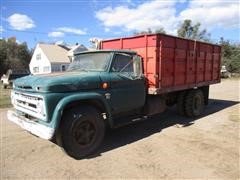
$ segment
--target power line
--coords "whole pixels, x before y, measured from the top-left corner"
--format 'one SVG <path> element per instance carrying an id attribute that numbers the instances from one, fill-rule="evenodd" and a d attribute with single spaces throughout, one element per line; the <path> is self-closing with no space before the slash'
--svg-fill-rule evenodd
<path id="1" fill-rule="evenodd" d="M 36 34 L 47 35 L 50 33 L 48 32 L 33 31 L 17 30 L 6 28 L 5 30 L 13 32 L 27 33 L 32 34 Z M 103 36 L 103 35 L 97 34 L 99 35 L 95 34 L 90 34 L 92 35 L 88 34 L 81 34 L 83 35 L 78 34 L 66 33 L 68 37 L 69 36 L 75 36 L 79 37 L 83 36 L 88 37 Z M 104 37 L 115 37 L 111 35 L 107 36 L 105 34 Z M 64 31 L 63 33 L 65 33 Z"/>
<path id="2" fill-rule="evenodd" d="M 18 32 L 26 33 L 37 34 L 44 34 L 44 35 L 49 33 L 44 32 L 32 31 L 30 31 L 18 30 L 10 29 L 6 28 L 7 31 Z"/>
<path id="3" fill-rule="evenodd" d="M 120 37 L 115 35 L 112 35 L 108 34 L 110 35 L 103 34 L 105 35 L 97 34 L 81 34 L 83 35 L 70 33 L 62 32 L 65 33 L 66 33 L 66 37 L 72 36 L 73 37 L 92 37 L 111 38 L 115 38 Z M 32 31 L 18 30 L 6 28 L 3 30 L 7 31 L 23 33 L 36 34 L 45 35 L 49 35 L 49 32 Z M 233 43 L 237 43 L 238 45 L 239 41 L 240 40 L 235 39 L 226 39 Z M 215 43 L 219 42 L 220 38 L 218 39 L 215 38 L 210 40 L 214 41 L 212 42 Z M 125 35 L 121 35 L 121 37 L 128 37 Z M 1 34 L 3 34 L 2 32 Z"/>

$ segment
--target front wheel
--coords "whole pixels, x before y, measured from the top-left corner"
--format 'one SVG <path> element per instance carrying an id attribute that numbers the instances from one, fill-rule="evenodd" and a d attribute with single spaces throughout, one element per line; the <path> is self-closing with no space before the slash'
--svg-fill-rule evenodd
<path id="1" fill-rule="evenodd" d="M 96 108 L 89 106 L 81 106 L 83 107 L 78 107 L 71 109 L 63 115 L 62 121 L 59 132 L 57 133 L 57 137 L 56 139 L 58 144 L 63 147 L 63 148 L 67 154 L 76 159 L 80 159 L 85 157 L 89 155 L 95 151 L 100 145 L 103 140 L 105 132 L 105 126 L 104 121 L 100 113 Z"/>

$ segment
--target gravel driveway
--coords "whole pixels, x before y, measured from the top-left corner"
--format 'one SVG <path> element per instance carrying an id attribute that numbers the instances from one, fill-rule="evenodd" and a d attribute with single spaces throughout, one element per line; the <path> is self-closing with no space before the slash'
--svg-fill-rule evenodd
<path id="1" fill-rule="evenodd" d="M 206 108 L 203 116 L 196 119 L 191 119 L 183 117 L 177 114 L 174 107 L 162 114 L 150 119 L 114 130 L 108 131 L 104 142 L 102 146 L 96 154 L 86 159 L 80 160 L 75 160 L 65 154 L 61 150 L 58 146 L 50 142 L 36 137 L 24 131 L 16 125 L 8 121 L 6 117 L 7 109 L 0 109 L 1 137 L 1 179 L 13 179 L 17 178 L 26 179 L 40 178 L 51 179 L 59 179 L 74 178 L 78 179 L 95 178 L 101 179 L 102 178 L 166 178 L 226 178 L 234 179 L 239 178 L 239 144 L 240 146 L 239 129 L 240 120 L 239 111 L 239 80 L 223 80 L 221 84 L 211 86 L 210 91 L 210 103 Z"/>

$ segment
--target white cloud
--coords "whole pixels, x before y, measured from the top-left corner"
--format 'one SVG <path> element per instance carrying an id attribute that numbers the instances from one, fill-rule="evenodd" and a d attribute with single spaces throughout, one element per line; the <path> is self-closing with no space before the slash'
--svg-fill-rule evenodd
<path id="1" fill-rule="evenodd" d="M 106 32 L 110 32 L 110 28 L 105 27 L 104 30 Z"/>
<path id="2" fill-rule="evenodd" d="M 35 27 L 34 21 L 29 17 L 28 16 L 23 14 L 18 14 L 16 13 L 12 15 L 7 18 L 7 20 L 11 27 L 16 30 L 23 30 L 30 29 L 34 27 Z"/>
<path id="3" fill-rule="evenodd" d="M 18 44 L 22 44 L 22 42 L 16 39 L 16 43 Z"/>
<path id="4" fill-rule="evenodd" d="M 58 27 L 60 28 L 55 28 L 53 32 L 48 33 L 49 38 L 50 37 L 55 37 L 53 38 L 60 37 L 64 37 L 66 32 L 67 33 L 68 33 L 76 35 L 85 35 L 86 33 L 86 29 L 80 29 L 69 27 Z"/>
<path id="5" fill-rule="evenodd" d="M 48 33 L 49 38 L 50 37 L 55 37 L 53 38 L 59 37 L 63 37 L 65 34 L 63 32 L 56 31 Z"/>
<path id="6" fill-rule="evenodd" d="M 114 33 L 112 34 L 119 35 L 123 32 L 118 31 L 114 31 L 116 32 L 112 32 Z"/>
<path id="7" fill-rule="evenodd" d="M 86 30 L 79 29 L 75 28 L 67 27 L 60 27 L 55 30 L 62 32 L 69 33 L 70 33 L 78 35 L 85 35 L 86 34 Z"/>
<path id="8" fill-rule="evenodd" d="M 95 17 L 103 23 L 104 29 L 110 30 L 115 27 L 119 28 L 123 31 L 141 31 L 149 29 L 155 30 L 163 27 L 167 33 L 176 34 L 179 24 L 185 19 L 191 19 L 195 23 L 199 22 L 202 24 L 202 28 L 211 29 L 215 27 L 228 28 L 238 27 L 240 25 L 239 14 L 239 3 L 236 1 L 232 1 L 212 0 L 214 1 L 204 0 L 200 1 L 198 0 L 194 0 L 189 2 L 184 0 L 172 1 L 163 1 L 153 0 L 141 4 L 132 8 L 125 6 L 117 6 L 113 8 L 109 6 L 99 10 L 96 12 Z M 180 12 L 176 13 L 177 12 L 176 5 L 178 3 L 186 3 L 187 7 Z"/>
<path id="9" fill-rule="evenodd" d="M 218 26 L 218 27 L 227 28 L 232 28 L 239 27 L 240 23 L 239 16 L 239 4 L 236 0 L 235 2 L 231 1 L 222 1 L 218 0 L 210 1 L 204 0 L 200 1 L 198 0 L 194 0 L 190 2 L 189 7 L 181 12 L 179 18 L 183 20 L 184 19 L 190 19 L 194 21 L 195 22 L 200 22 L 204 27 L 208 29 L 211 28 Z"/>
<path id="10" fill-rule="evenodd" d="M 149 28 L 154 30 L 163 27 L 168 31 L 172 31 L 172 27 L 174 29 L 176 20 L 175 13 L 176 12 L 175 7 L 176 2 L 172 1 L 153 1 L 149 2 L 146 2 L 137 6 L 134 8 L 130 8 L 126 6 L 119 6 L 114 8 L 110 7 L 107 7 L 96 12 L 96 18 L 100 20 L 106 28 L 117 27 L 121 27 L 124 31 L 141 30 L 145 30 Z"/>

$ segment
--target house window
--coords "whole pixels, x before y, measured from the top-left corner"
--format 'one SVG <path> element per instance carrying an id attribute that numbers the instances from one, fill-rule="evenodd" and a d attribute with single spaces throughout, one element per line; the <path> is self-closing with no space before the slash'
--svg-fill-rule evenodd
<path id="1" fill-rule="evenodd" d="M 50 68 L 49 66 L 44 66 L 43 68 L 43 72 L 49 72 Z"/>
<path id="2" fill-rule="evenodd" d="M 58 65 L 52 65 L 52 72 L 56 72 L 60 71 L 60 66 Z"/>
<path id="3" fill-rule="evenodd" d="M 62 65 L 62 71 L 65 71 L 66 70 L 66 66 L 64 65 Z"/>
<path id="4" fill-rule="evenodd" d="M 41 54 L 37 54 L 36 56 L 36 60 L 41 60 Z"/>
<path id="5" fill-rule="evenodd" d="M 39 67 L 33 67 L 33 71 L 34 73 L 38 73 L 39 71 Z"/>

